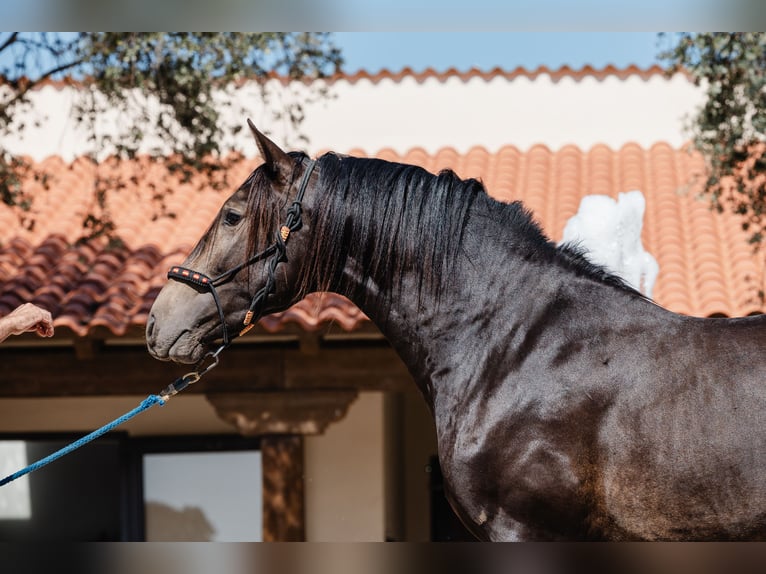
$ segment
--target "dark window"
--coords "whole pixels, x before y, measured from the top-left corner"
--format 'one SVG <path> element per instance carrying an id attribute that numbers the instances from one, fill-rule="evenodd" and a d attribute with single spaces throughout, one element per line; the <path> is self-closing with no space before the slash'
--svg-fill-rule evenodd
<path id="1" fill-rule="evenodd" d="M 123 522 L 127 491 L 122 476 L 123 471 L 129 464 L 125 443 L 125 435 L 115 433 L 101 438 L 97 441 L 43 467 L 0 488 L 0 539 L 7 541 L 36 540 L 75 541 L 123 541 L 126 526 Z M 3 470 L 10 474 L 64 447 L 80 436 L 27 435 L 0 439 L 0 447 L 3 453 Z M 8 469 L 9 464 L 20 464 L 18 468 Z"/>
<path id="2" fill-rule="evenodd" d="M 189 533 L 190 538 L 215 539 L 216 533 L 236 540 L 238 531 L 242 537 L 253 536 L 253 528 L 246 529 L 242 509 L 252 509 L 252 520 L 260 533 L 261 517 L 259 507 L 261 496 L 260 456 L 258 440 L 235 436 L 130 438 L 127 434 L 118 432 L 105 435 L 38 470 L 0 488 L 0 541 L 128 541 L 145 539 L 148 506 L 156 538 L 163 525 L 174 525 L 173 518 L 183 517 L 185 524 L 194 524 L 193 517 L 200 513 L 199 524 L 208 523 L 207 538 L 200 529 Z M 0 435 L 0 469 L 3 477 L 45 457 L 82 436 L 65 434 L 28 434 L 24 435 Z M 150 492 L 152 488 L 171 490 L 170 500 L 159 501 L 145 500 L 145 491 Z M 216 522 L 215 513 L 222 514 L 221 505 L 231 504 L 232 495 L 240 505 L 235 512 L 228 512 L 226 520 Z M 173 460 L 184 461 L 192 471 L 184 474 L 180 465 L 172 465 Z M 154 470 L 152 485 L 145 485 L 146 470 Z M 177 508 L 172 500 L 176 492 L 186 503 Z M 196 503 L 192 494 L 183 499 L 184 489 L 200 496 Z M 238 475 L 232 475 L 232 465 L 245 470 Z"/>

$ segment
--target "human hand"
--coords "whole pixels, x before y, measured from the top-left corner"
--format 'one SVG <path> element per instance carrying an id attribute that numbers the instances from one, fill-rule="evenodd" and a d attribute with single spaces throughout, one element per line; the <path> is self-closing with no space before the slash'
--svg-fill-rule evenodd
<path id="1" fill-rule="evenodd" d="M 9 335 L 17 335 L 26 332 L 35 332 L 42 337 L 51 337 L 54 333 L 53 321 L 50 312 L 35 305 L 30 303 L 24 303 L 18 307 L 8 315 L 0 319 L 5 327 L 4 331 Z"/>

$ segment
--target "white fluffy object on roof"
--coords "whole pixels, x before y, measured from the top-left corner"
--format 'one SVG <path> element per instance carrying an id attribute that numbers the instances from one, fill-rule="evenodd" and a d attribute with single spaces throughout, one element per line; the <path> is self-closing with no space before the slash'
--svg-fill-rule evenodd
<path id="1" fill-rule="evenodd" d="M 580 245 L 587 251 L 586 255 L 590 261 L 604 266 L 621 277 L 633 287 L 650 297 L 659 269 L 656 259 L 643 248 L 641 237 L 646 201 L 641 191 L 636 190 L 625 193 L 620 193 L 617 200 L 605 195 L 590 195 L 582 198 L 577 214 L 570 218 L 564 228 L 562 243 L 571 243 Z"/>

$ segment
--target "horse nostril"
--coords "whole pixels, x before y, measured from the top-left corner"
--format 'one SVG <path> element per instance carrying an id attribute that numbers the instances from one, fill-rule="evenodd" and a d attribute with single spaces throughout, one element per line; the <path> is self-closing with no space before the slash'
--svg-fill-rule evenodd
<path id="1" fill-rule="evenodd" d="M 147 334 L 147 338 L 151 337 L 153 333 L 155 324 L 155 318 L 153 314 L 150 314 L 149 318 L 147 322 L 146 332 Z"/>

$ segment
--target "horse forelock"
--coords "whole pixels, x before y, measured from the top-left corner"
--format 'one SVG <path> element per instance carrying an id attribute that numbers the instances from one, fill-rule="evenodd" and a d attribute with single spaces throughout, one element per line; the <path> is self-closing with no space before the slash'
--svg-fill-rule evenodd
<path id="1" fill-rule="evenodd" d="M 251 254 L 261 251 L 273 242 L 285 215 L 285 207 L 293 198 L 289 196 L 293 192 L 292 188 L 298 174 L 298 168 L 306 155 L 299 152 L 288 153 L 295 160 L 293 171 L 288 183 L 286 194 L 278 194 L 273 192 L 271 179 L 272 175 L 264 163 L 251 173 L 239 189 L 247 192 L 246 214 L 248 228 L 247 241 L 247 253 Z"/>

